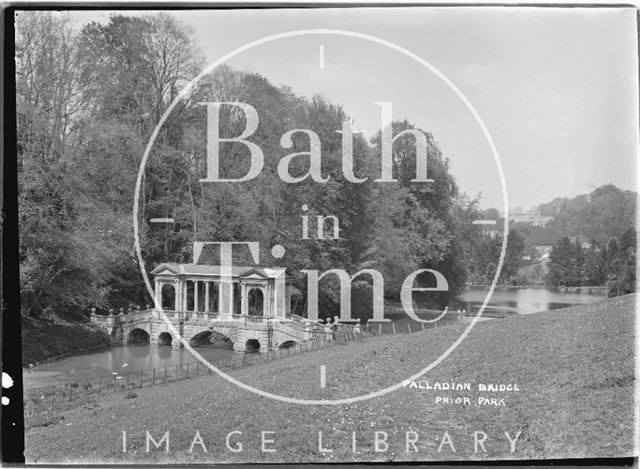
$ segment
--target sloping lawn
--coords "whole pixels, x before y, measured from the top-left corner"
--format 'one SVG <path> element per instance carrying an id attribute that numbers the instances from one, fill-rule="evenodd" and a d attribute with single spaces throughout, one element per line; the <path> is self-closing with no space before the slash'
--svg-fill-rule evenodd
<path id="1" fill-rule="evenodd" d="M 26 435 L 26 460 L 33 463 L 278 462 L 465 460 L 528 458 L 532 459 L 629 456 L 634 455 L 634 337 L 635 295 L 550 312 L 478 323 L 461 345 L 444 361 L 415 384 L 377 398 L 340 406 L 296 405 L 279 402 L 245 391 L 215 375 L 139 390 L 136 398 L 125 399 L 123 394 L 105 395 L 95 404 L 67 412 L 58 424 L 30 429 Z M 377 337 L 346 345 L 305 353 L 233 372 L 235 378 L 269 392 L 306 399 L 334 399 L 365 394 L 395 384 L 422 369 L 443 353 L 467 326 L 460 324 L 410 334 Z M 144 447 L 146 430 L 157 442 L 169 431 L 169 450 Z M 518 391 L 478 391 L 479 384 L 517 384 Z M 419 389 L 453 382 L 468 385 L 470 390 Z M 320 388 L 320 365 L 326 366 L 326 388 Z M 458 397 L 470 405 L 443 403 Z M 123 453 L 122 432 L 127 431 L 127 449 Z M 202 439 L 190 451 L 197 430 Z M 479 405 L 481 397 L 489 405 Z"/>

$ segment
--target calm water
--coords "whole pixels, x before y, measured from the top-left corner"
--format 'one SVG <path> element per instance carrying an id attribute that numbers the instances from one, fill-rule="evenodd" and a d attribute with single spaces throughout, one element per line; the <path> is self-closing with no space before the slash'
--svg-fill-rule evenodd
<path id="1" fill-rule="evenodd" d="M 87 377 L 92 378 L 98 376 L 111 376 L 114 372 L 124 374 L 145 369 L 156 368 L 197 361 L 186 349 L 174 349 L 170 346 L 152 346 L 148 344 L 132 344 L 120 346 L 114 346 L 108 349 L 62 359 L 38 365 L 23 372 L 24 388 L 31 388 L 56 383 L 63 379 L 75 378 L 80 379 Z M 233 350 L 213 347 L 192 347 L 208 360 L 226 360 L 231 358 L 234 354 Z"/>
<path id="2" fill-rule="evenodd" d="M 585 304 L 600 300 L 606 297 L 582 293 L 574 293 L 553 291 L 541 288 L 514 288 L 502 287 L 495 289 L 485 311 L 487 313 L 505 313 L 522 315 L 563 308 L 580 304 Z M 481 306 L 488 291 L 488 288 L 470 288 L 461 294 L 449 308 L 462 309 L 476 313 Z"/>
<path id="3" fill-rule="evenodd" d="M 563 308 L 575 305 L 589 303 L 603 299 L 605 297 L 582 293 L 573 293 L 553 291 L 541 288 L 517 288 L 501 287 L 495 289 L 480 320 L 488 320 L 491 316 L 498 317 L 513 315 L 523 315 Z M 449 312 L 437 323 L 437 327 L 456 322 L 468 322 L 472 319 L 468 314 L 478 312 L 488 292 L 488 287 L 472 287 L 463 292 L 449 306 Z M 422 328 L 421 324 L 412 320 L 404 313 L 393 318 L 393 325 L 389 323 L 373 326 L 381 329 L 382 333 L 393 333 L 394 328 L 397 333 L 406 333 L 410 330 L 415 331 Z M 428 314 L 417 314 L 422 319 L 433 319 L 438 315 Z M 436 324 L 425 324 L 425 328 L 436 327 Z M 467 315 L 456 313 L 463 310 Z"/>
<path id="4" fill-rule="evenodd" d="M 147 344 L 131 344 L 133 345 L 116 346 L 102 351 L 71 357 L 40 365 L 24 371 L 24 388 L 31 388 L 58 382 L 64 378 L 76 378 L 102 376 L 161 367 L 184 363 L 192 362 L 196 360 L 186 349 L 173 349 L 169 346 L 151 346 Z M 485 311 L 487 315 L 498 313 L 523 315 L 597 301 L 604 297 L 595 295 L 557 292 L 544 289 L 522 288 L 496 288 Z M 471 288 L 462 293 L 449 307 L 449 313 L 436 324 L 440 326 L 460 321 L 468 322 L 471 318 L 457 313 L 458 309 L 474 313 L 479 310 L 488 290 L 484 288 Z M 422 325 L 412 320 L 405 314 L 393 317 L 393 326 L 389 322 L 376 327 L 381 327 L 383 333 L 392 333 L 394 326 L 397 333 L 420 330 Z M 233 350 L 210 347 L 193 347 L 206 358 L 216 360 L 227 360 L 234 354 Z M 434 315 L 419 315 L 424 319 L 432 319 Z M 435 326 L 425 324 L 426 328 Z"/>

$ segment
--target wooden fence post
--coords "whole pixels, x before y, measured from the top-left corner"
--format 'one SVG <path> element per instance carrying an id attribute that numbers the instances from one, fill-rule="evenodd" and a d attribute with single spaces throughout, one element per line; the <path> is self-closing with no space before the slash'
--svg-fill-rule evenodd
<path id="1" fill-rule="evenodd" d="M 410 325 L 411 324 L 407 323 L 408 329 L 408 333 L 411 334 L 411 330 Z"/>
<path id="2" fill-rule="evenodd" d="M 395 325 L 396 324 L 392 321 L 391 323 L 394 336 L 396 334 Z"/>
<path id="3" fill-rule="evenodd" d="M 424 322 L 421 322 L 423 332 L 425 329 Z"/>

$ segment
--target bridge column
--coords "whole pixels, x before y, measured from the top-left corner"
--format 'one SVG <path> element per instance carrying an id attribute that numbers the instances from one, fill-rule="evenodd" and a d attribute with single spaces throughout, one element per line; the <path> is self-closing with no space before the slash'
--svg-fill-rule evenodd
<path id="1" fill-rule="evenodd" d="M 285 288 L 285 315 L 289 315 L 292 313 L 291 308 L 291 289 L 289 285 L 286 285 Z"/>
<path id="2" fill-rule="evenodd" d="M 160 281 L 156 279 L 154 283 L 155 283 L 155 291 L 154 289 L 155 298 L 154 309 L 156 306 L 156 304 L 162 307 L 162 300 L 161 289 L 162 287 Z"/>
<path id="3" fill-rule="evenodd" d="M 187 308 L 187 280 L 183 280 L 182 283 L 181 293 L 181 297 L 180 312 L 186 312 Z"/>
<path id="4" fill-rule="evenodd" d="M 230 318 L 233 312 L 233 282 L 228 282 L 222 281 L 219 285 L 220 309 L 220 313 L 229 317 Z"/>
<path id="5" fill-rule="evenodd" d="M 276 299 L 275 293 L 272 287 L 271 282 L 268 282 L 266 286 L 266 293 L 263 294 L 264 298 L 263 299 L 264 304 L 263 305 L 263 315 L 270 317 L 276 316 L 277 306 L 275 303 Z"/>
<path id="6" fill-rule="evenodd" d="M 241 314 L 243 315 L 247 315 L 248 313 L 247 300 L 247 289 L 246 284 L 245 282 L 241 282 L 241 289 L 240 293 L 241 299 Z"/>
<path id="7" fill-rule="evenodd" d="M 194 283 L 194 304 L 193 311 L 196 312 L 198 311 L 198 287 L 199 281 L 195 280 Z"/>
<path id="8" fill-rule="evenodd" d="M 213 311 L 216 312 L 220 313 L 222 311 L 221 306 L 221 297 L 220 293 L 221 289 L 221 286 L 219 281 L 215 281 L 213 282 L 212 282 L 215 288 L 216 294 L 216 300 L 217 304 L 214 303 Z"/>
<path id="9" fill-rule="evenodd" d="M 174 302 L 174 311 L 180 311 L 181 309 L 182 293 L 182 281 L 179 280 L 174 282 L 174 289 L 175 293 Z"/>

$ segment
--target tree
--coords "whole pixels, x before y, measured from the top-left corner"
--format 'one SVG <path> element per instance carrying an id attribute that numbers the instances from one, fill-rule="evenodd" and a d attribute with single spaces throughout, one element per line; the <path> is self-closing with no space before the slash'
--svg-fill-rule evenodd
<path id="1" fill-rule="evenodd" d="M 600 242 L 606 242 L 613 237 L 619 238 L 625 230 L 635 225 L 636 201 L 636 194 L 632 191 L 624 191 L 610 184 L 596 188 L 589 194 L 580 195 L 573 198 L 558 198 L 547 204 L 543 204 L 539 208 L 541 215 L 554 217 L 545 228 L 536 227 L 531 235 L 537 238 L 536 244 L 553 244 L 563 237 L 579 237 Z"/>
<path id="2" fill-rule="evenodd" d="M 141 250 L 149 270 L 162 261 L 191 262 L 192 241 L 259 241 L 262 263 L 286 265 L 294 275 L 290 283 L 304 293 L 307 279 L 299 270 L 340 268 L 351 273 L 364 268 L 377 268 L 384 274 L 387 297 L 396 297 L 406 276 L 419 268 L 434 268 L 446 276 L 451 290 L 433 301 L 443 304 L 465 285 L 469 272 L 465 262 L 474 248 L 479 228 L 470 222 L 478 217 L 477 201 L 461 195 L 433 135 L 427 133 L 429 177 L 435 181 L 427 186 L 411 183 L 415 169 L 415 145 L 408 135 L 395 140 L 393 158 L 398 184 L 374 184 L 379 168 L 380 134 L 370 143 L 356 133 L 353 143 L 354 173 L 369 180 L 359 185 L 346 180 L 342 171 L 342 136 L 336 132 L 349 117 L 340 106 L 318 96 L 308 99 L 269 82 L 265 77 L 221 67 L 188 92 L 160 129 L 142 178 L 139 219 Z M 21 258 L 24 311 L 40 316 L 48 308 L 62 315 L 96 306 L 104 308 L 149 301 L 135 260 L 130 216 L 135 182 L 143 150 L 157 121 L 184 84 L 200 67 L 200 58 L 188 31 L 167 15 L 137 17 L 115 14 L 105 24 L 87 23 L 77 35 L 62 15 L 26 15 L 18 39 Z M 264 168 L 258 177 L 242 184 L 212 184 L 200 182 L 206 172 L 207 136 L 206 108 L 197 103 L 211 101 L 240 101 L 254 106 L 261 119 L 250 140 L 260 145 L 265 155 Z M 324 184 L 307 179 L 294 183 L 283 183 L 277 172 L 283 156 L 300 152 L 287 166 L 292 175 L 302 176 L 309 171 L 309 136 L 298 131 L 293 135 L 291 149 L 281 146 L 281 135 L 295 129 L 312 129 L 321 139 L 322 175 L 331 179 Z M 249 163 L 246 147 L 227 143 L 220 148 L 221 173 L 228 178 L 246 174 Z M 238 136 L 246 126 L 246 118 L 237 106 L 222 106 L 219 131 L 223 137 Z M 339 284 L 328 278 L 321 283 L 321 310 L 326 315 L 335 315 L 339 308 Z M 314 236 L 316 217 L 336 216 L 340 230 L 339 239 Z M 286 256 L 276 261 L 269 251 L 277 243 L 286 246 Z M 310 239 L 301 239 L 301 215 L 310 220 Z M 44 45 L 34 41 L 33 28 L 51 34 Z M 406 120 L 392 123 L 394 134 L 414 127 Z M 149 223 L 154 217 L 174 218 L 173 226 Z M 216 262 L 217 253 L 205 249 L 201 262 Z M 364 297 L 370 283 L 365 279 L 353 287 Z M 355 300 L 359 315 L 371 312 L 365 301 Z M 252 266 L 252 258 L 241 252 L 235 263 Z"/>
<path id="3" fill-rule="evenodd" d="M 515 230 L 510 230 L 506 248 L 505 256 L 500 277 L 501 282 L 508 283 L 514 281 L 519 269 L 522 264 L 522 255 L 525 245 L 524 238 Z"/>
<path id="4" fill-rule="evenodd" d="M 607 251 L 607 284 L 609 287 L 609 296 L 617 296 L 623 294 L 631 293 L 636 291 L 636 243 L 637 235 L 635 229 L 629 227 L 621 236 L 619 242 L 614 239 L 610 241 Z"/>
<path id="5" fill-rule="evenodd" d="M 181 81 L 192 75 L 195 62 L 188 36 L 174 20 L 165 16 L 134 18 L 114 15 L 106 25 L 88 24 L 78 35 L 67 15 L 50 12 L 26 12 L 19 14 L 16 26 L 16 75 L 20 225 L 20 253 L 23 313 L 34 316 L 52 313 L 67 315 L 93 306 L 106 307 L 114 302 L 145 302 L 146 295 L 133 254 L 130 215 L 135 177 L 144 142 L 157 117 L 176 93 Z M 172 126 L 160 139 L 164 150 L 174 132 L 181 133 L 181 127 Z"/>
<path id="6" fill-rule="evenodd" d="M 550 255 L 549 270 L 547 278 L 548 285 L 554 288 L 560 286 L 570 286 L 573 282 L 575 274 L 574 262 L 572 258 L 574 254 L 574 247 L 568 237 L 563 237 L 553 247 Z"/>
<path id="7" fill-rule="evenodd" d="M 585 266 L 586 276 L 585 283 L 592 286 L 603 285 L 606 279 L 605 252 L 604 248 L 593 238 L 589 247 L 585 253 Z"/>
<path id="8" fill-rule="evenodd" d="M 391 129 L 394 136 L 406 130 L 419 130 L 426 136 L 427 146 L 427 162 L 428 178 L 434 181 L 430 183 L 414 183 L 410 181 L 416 177 L 416 148 L 415 137 L 407 134 L 401 136 L 394 141 L 392 151 L 392 165 L 393 177 L 398 180 L 396 187 L 387 191 L 388 195 L 403 198 L 409 206 L 415 205 L 420 211 L 406 211 L 409 217 L 419 214 L 418 218 L 421 222 L 410 227 L 404 226 L 400 231 L 408 230 L 405 236 L 413 236 L 413 230 L 417 230 L 416 239 L 411 245 L 414 252 L 420 252 L 420 257 L 416 259 L 406 255 L 389 260 L 398 264 L 415 265 L 421 268 L 431 268 L 437 270 L 447 278 L 449 286 L 449 293 L 433 296 L 440 305 L 444 304 L 465 286 L 468 274 L 465 264 L 469 248 L 469 214 L 477 210 L 477 204 L 470 202 L 460 195 L 454 178 L 449 172 L 449 162 L 443 155 L 432 134 L 416 127 L 406 119 L 392 122 Z M 373 151 L 376 161 L 380 162 L 382 135 L 380 130 L 372 139 Z M 394 243 L 395 248 L 392 252 L 397 252 L 396 237 L 391 237 L 389 243 Z M 398 199 L 385 205 L 398 207 Z M 391 236 L 387 229 L 385 236 Z"/>
<path id="9" fill-rule="evenodd" d="M 36 316 L 52 310 L 52 306 L 78 307 L 97 291 L 95 283 L 90 280 L 98 274 L 91 261 L 91 246 L 76 227 L 80 210 L 74 197 L 74 188 L 69 179 L 69 167 L 78 133 L 78 119 L 84 108 L 76 96 L 79 90 L 76 40 L 68 15 L 51 12 L 20 12 L 16 26 L 16 84 L 17 140 L 20 240 L 20 273 L 21 277 L 23 314 Z"/>

